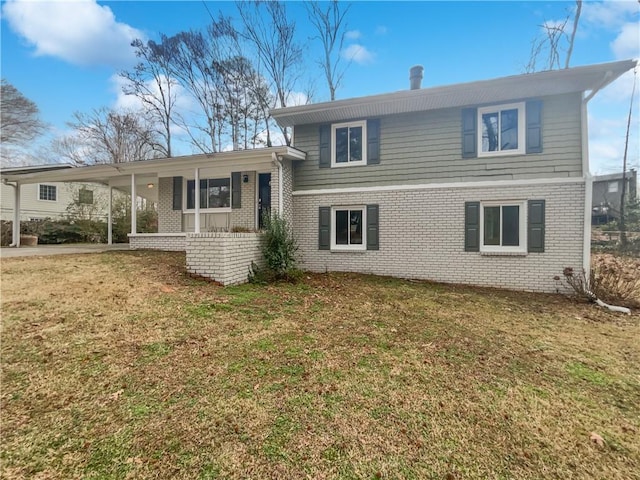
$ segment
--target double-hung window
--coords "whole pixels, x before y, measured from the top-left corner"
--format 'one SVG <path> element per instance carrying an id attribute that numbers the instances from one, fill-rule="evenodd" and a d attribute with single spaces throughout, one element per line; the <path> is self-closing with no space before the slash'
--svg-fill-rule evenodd
<path id="1" fill-rule="evenodd" d="M 199 209 L 229 208 L 231 199 L 230 178 L 219 178 L 217 179 L 200 179 L 200 190 Z M 195 209 L 195 180 L 187 180 L 186 185 L 186 209 L 191 210 Z"/>
<path id="2" fill-rule="evenodd" d="M 490 252 L 507 252 L 522 253 L 526 252 L 526 208 L 524 202 L 482 202 L 480 212 L 480 225 L 481 251 Z"/>
<path id="3" fill-rule="evenodd" d="M 338 207 L 332 207 L 332 226 L 331 230 L 333 233 L 331 240 L 331 250 L 366 250 L 366 207 L 362 206 L 340 206 Z"/>
<path id="4" fill-rule="evenodd" d="M 331 127 L 332 142 L 333 148 L 331 154 L 331 166 L 336 167 L 362 165 L 366 165 L 367 161 L 366 143 L 367 135 L 366 129 L 367 123 L 365 120 L 356 122 L 333 124 Z"/>
<path id="5" fill-rule="evenodd" d="M 478 156 L 486 156 L 520 154 L 525 153 L 525 103 L 518 103 L 506 105 L 478 108 L 477 112 L 478 118 Z"/>
<path id="6" fill-rule="evenodd" d="M 40 184 L 39 186 L 38 199 L 42 201 L 57 201 L 57 187 L 54 185 Z"/>

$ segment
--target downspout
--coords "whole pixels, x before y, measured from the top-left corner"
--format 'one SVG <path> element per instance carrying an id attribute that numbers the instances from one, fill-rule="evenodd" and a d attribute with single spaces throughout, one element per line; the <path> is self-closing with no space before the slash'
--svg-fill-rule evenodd
<path id="1" fill-rule="evenodd" d="M 14 200 L 14 218 L 12 228 L 12 243 L 10 243 L 9 247 L 19 247 L 19 226 L 17 227 L 18 231 L 17 238 L 16 237 L 16 230 L 15 219 L 20 217 L 18 213 L 17 215 L 15 209 L 19 208 L 19 202 L 17 205 Z M 17 182 L 10 182 L 5 178 L 3 178 L 2 181 L 3 184 L 12 187 L 14 190 L 14 199 L 17 198 L 19 199 L 17 193 Z"/>
<path id="2" fill-rule="evenodd" d="M 282 161 L 274 151 L 272 154 L 272 161 L 277 165 L 278 169 L 278 212 L 281 217 L 284 211 L 283 204 L 283 168 Z"/>
<path id="3" fill-rule="evenodd" d="M 583 98 L 581 104 L 581 139 L 582 161 L 582 169 L 585 182 L 584 228 L 583 231 L 583 268 L 586 278 L 589 278 L 591 264 L 590 260 L 591 252 L 591 222 L 592 208 L 593 186 L 593 178 L 590 171 L 588 137 L 588 121 L 587 104 L 598 92 L 612 81 L 612 71 L 607 71 L 604 76 L 602 82 L 586 96 L 583 92 Z"/>

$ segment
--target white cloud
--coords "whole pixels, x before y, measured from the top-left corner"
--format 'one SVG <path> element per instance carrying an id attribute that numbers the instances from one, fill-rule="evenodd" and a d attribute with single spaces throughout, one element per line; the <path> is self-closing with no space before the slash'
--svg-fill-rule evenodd
<path id="1" fill-rule="evenodd" d="M 345 32 L 345 38 L 349 40 L 355 40 L 361 38 L 361 32 L 357 30 L 352 30 Z"/>
<path id="2" fill-rule="evenodd" d="M 629 20 L 630 16 L 638 15 L 639 8 L 636 0 L 616 0 L 618 1 L 587 2 L 583 2 L 581 17 L 587 24 L 607 29 L 616 29 Z"/>
<path id="3" fill-rule="evenodd" d="M 382 26 L 376 26 L 375 33 L 377 35 L 386 35 L 388 32 L 388 28 L 385 26 L 380 25 Z"/>
<path id="4" fill-rule="evenodd" d="M 368 50 L 363 46 L 359 44 L 350 44 L 347 48 L 343 50 L 342 55 L 345 59 L 361 64 L 367 64 L 372 62 L 374 58 L 374 54 Z"/>
<path id="5" fill-rule="evenodd" d="M 287 106 L 298 106 L 310 104 L 310 100 L 307 94 L 303 92 L 294 92 L 289 93 L 287 97 Z"/>
<path id="6" fill-rule="evenodd" d="M 636 58 L 640 57 L 640 25 L 636 22 L 630 22 L 623 25 L 619 34 L 615 40 L 611 44 L 611 48 L 616 58 L 621 59 Z"/>
<path id="7" fill-rule="evenodd" d="M 117 22 L 111 8 L 99 5 L 93 0 L 54 1 L 36 2 L 25 0 L 8 0 L 2 8 L 2 12 L 10 27 L 30 44 L 34 46 L 36 55 L 57 57 L 74 64 L 83 65 L 106 65 L 116 68 L 123 68 L 132 65 L 135 60 L 135 53 L 130 45 L 132 40 L 145 37 L 140 31 L 126 24 Z"/>

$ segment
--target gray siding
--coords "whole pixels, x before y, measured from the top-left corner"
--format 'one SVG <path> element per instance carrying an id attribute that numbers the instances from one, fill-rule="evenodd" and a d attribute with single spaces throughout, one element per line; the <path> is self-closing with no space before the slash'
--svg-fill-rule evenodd
<path id="1" fill-rule="evenodd" d="M 582 176 L 581 151 L 580 94 L 543 97 L 543 153 L 525 155 L 463 159 L 461 153 L 461 108 L 382 117 L 380 130 L 380 165 L 339 168 L 318 168 L 319 157 L 318 146 L 319 125 L 303 125 L 295 128 L 295 147 L 308 153 L 307 160 L 297 163 L 294 170 L 294 190 L 384 185 L 453 182 Z"/>

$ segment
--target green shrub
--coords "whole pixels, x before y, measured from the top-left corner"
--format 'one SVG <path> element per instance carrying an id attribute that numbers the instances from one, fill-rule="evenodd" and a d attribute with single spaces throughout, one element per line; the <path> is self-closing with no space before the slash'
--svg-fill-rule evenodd
<path id="1" fill-rule="evenodd" d="M 270 282 L 280 280 L 294 281 L 298 279 L 300 273 L 296 268 L 296 253 L 298 249 L 297 243 L 286 220 L 281 216 L 277 214 L 273 214 L 264 218 L 264 234 L 262 249 L 262 254 L 264 258 L 264 267 L 258 267 L 253 263 L 250 274 L 250 281 L 261 283 Z"/>

